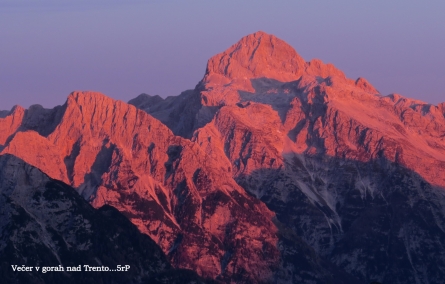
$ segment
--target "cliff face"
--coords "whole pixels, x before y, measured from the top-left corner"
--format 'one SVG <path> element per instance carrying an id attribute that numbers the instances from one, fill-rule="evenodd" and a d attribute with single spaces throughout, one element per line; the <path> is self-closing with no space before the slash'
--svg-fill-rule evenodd
<path id="1" fill-rule="evenodd" d="M 274 131 L 269 128 L 263 130 L 264 135 L 280 136 L 281 146 L 274 144 L 279 153 L 321 153 L 328 156 L 367 162 L 381 155 L 418 173 L 430 183 L 441 186 L 445 185 L 444 176 L 441 172 L 445 159 L 443 152 L 445 146 L 443 136 L 445 132 L 444 126 L 445 121 L 443 104 L 435 106 L 418 101 L 404 98 L 396 94 L 383 97 L 364 78 L 359 78 L 355 81 L 345 78 L 344 74 L 331 65 L 315 60 L 303 64 L 301 59 L 291 47 L 274 36 L 259 32 L 244 38 L 225 52 L 210 59 L 205 77 L 198 86 L 201 90 L 203 106 L 211 105 L 220 108 L 226 108 L 213 117 L 211 124 L 217 127 L 221 133 L 227 133 L 227 126 L 221 123 L 222 116 L 235 117 L 239 124 L 256 123 L 261 131 L 262 124 L 271 126 Z M 237 81 L 242 77 L 246 87 L 240 86 Z M 247 69 L 242 66 L 249 66 L 251 72 L 243 76 Z M 234 71 L 231 65 L 239 66 Z M 206 127 L 200 127 L 199 134 Z M 275 66 L 269 62 L 276 62 Z"/>
<path id="2" fill-rule="evenodd" d="M 246 283 L 365 283 L 373 281 L 396 283 L 435 283 L 444 277 L 445 260 L 441 241 L 445 226 L 444 193 L 444 105 L 434 106 L 393 94 L 384 97 L 365 79 L 350 80 L 332 65 L 316 60 L 306 62 L 284 41 L 261 31 L 244 38 L 224 52 L 209 60 L 204 78 L 194 89 L 166 99 L 142 95 L 126 103 L 112 100 L 99 93 L 75 92 L 70 95 L 65 105 L 49 110 L 34 106 L 27 110 L 18 107 L 0 118 L 0 154 L 14 154 L 54 178 L 69 184 L 97 209 L 105 204 L 115 207 L 143 232 L 155 240 L 175 267 L 192 269 L 202 276 L 227 282 Z"/>

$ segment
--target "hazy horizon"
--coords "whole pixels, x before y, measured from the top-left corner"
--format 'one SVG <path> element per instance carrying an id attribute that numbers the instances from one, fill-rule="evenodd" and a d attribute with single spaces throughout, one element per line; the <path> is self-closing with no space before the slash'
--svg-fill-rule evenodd
<path id="1" fill-rule="evenodd" d="M 64 103 L 69 93 L 75 90 L 94 90 L 118 100 L 127 101 L 142 93 L 167 97 L 194 88 L 204 74 L 207 60 L 214 55 L 223 51 L 246 35 L 260 30 L 273 34 L 287 42 L 307 61 L 316 58 L 333 64 L 351 78 L 364 77 L 384 95 L 395 93 L 434 104 L 445 101 L 445 93 L 442 82 L 445 77 L 445 3 L 437 1 L 420 3 L 412 1 L 374 1 L 370 3 L 315 1 L 309 2 L 281 1 L 209 2 L 198 0 L 186 2 L 131 1 L 64 1 L 44 0 L 37 3 L 31 0 L 15 1 L 6 0 L 0 3 L 0 11 L 2 67 L 0 71 L 0 110 L 8 110 L 16 104 L 26 107 L 36 103 L 50 108 Z"/>

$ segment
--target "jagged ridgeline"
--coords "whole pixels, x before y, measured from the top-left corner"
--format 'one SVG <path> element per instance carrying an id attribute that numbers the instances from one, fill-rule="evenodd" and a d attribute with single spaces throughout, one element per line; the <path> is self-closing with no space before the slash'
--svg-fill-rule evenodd
<path id="1" fill-rule="evenodd" d="M 193 90 L 188 90 L 175 97 L 162 98 L 144 94 L 126 103 L 92 92 L 72 92 L 64 105 L 51 109 L 33 106 L 26 110 L 20 107 L 0 114 L 0 155 L 12 154 L 46 174 L 60 187 L 65 183 L 75 188 L 77 199 L 88 201 L 96 210 L 88 209 L 99 217 L 115 208 L 137 227 L 142 236 L 150 236 L 165 255 L 166 265 L 195 271 L 200 277 L 227 283 L 440 283 L 445 276 L 445 252 L 441 242 L 444 238 L 445 218 L 445 151 L 445 104 L 431 105 L 394 94 L 383 97 L 365 78 L 350 79 L 332 65 L 316 60 L 307 62 L 285 42 L 262 31 L 247 36 L 225 51 L 209 59 L 204 77 Z M 63 239 L 67 249 L 84 243 L 80 239 L 70 242 Z M 119 224 L 102 230 L 118 230 Z M 50 225 L 43 220 L 38 224 Z"/>

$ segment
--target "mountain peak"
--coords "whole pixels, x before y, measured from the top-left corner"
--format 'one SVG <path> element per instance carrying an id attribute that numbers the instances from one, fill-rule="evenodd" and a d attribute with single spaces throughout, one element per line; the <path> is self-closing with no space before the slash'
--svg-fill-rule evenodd
<path id="1" fill-rule="evenodd" d="M 300 79 L 302 75 L 306 75 L 325 78 L 334 76 L 342 79 L 346 79 L 344 73 L 331 64 L 324 64 L 321 60 L 315 59 L 309 62 L 307 62 L 286 42 L 273 35 L 259 31 L 244 37 L 225 51 L 214 56 L 208 61 L 206 73 L 202 82 L 208 87 L 231 85 L 237 89 L 253 92 L 254 90 L 251 84 L 251 79 L 265 78 L 277 80 L 283 82 L 288 82 Z"/>
<path id="2" fill-rule="evenodd" d="M 243 81 L 248 79 L 265 77 L 282 81 L 292 81 L 298 79 L 304 71 L 305 65 L 304 59 L 286 42 L 272 35 L 260 31 L 244 37 L 225 51 L 212 57 L 208 62 L 206 74 L 204 81 L 221 81 L 220 83 L 226 84 L 232 81 Z"/>

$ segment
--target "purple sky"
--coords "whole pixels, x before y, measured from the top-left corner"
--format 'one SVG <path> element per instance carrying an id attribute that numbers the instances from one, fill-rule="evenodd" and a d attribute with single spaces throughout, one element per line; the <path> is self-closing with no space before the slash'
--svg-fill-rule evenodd
<path id="1" fill-rule="evenodd" d="M 177 95 L 182 91 L 193 88 L 203 76 L 208 59 L 236 42 L 243 36 L 259 30 L 273 34 L 289 43 L 307 60 L 318 58 L 334 64 L 351 78 L 365 77 L 384 95 L 395 92 L 413 98 L 436 104 L 445 100 L 445 1 L 355 1 L 249 1 L 218 1 L 192 0 L 188 1 L 70 0 L 0 0 L 0 110 L 10 109 L 15 103 L 26 107 L 38 103 L 47 108 L 64 103 L 68 94 L 74 90 L 95 90 L 125 102 L 141 93 L 164 96 Z"/>

